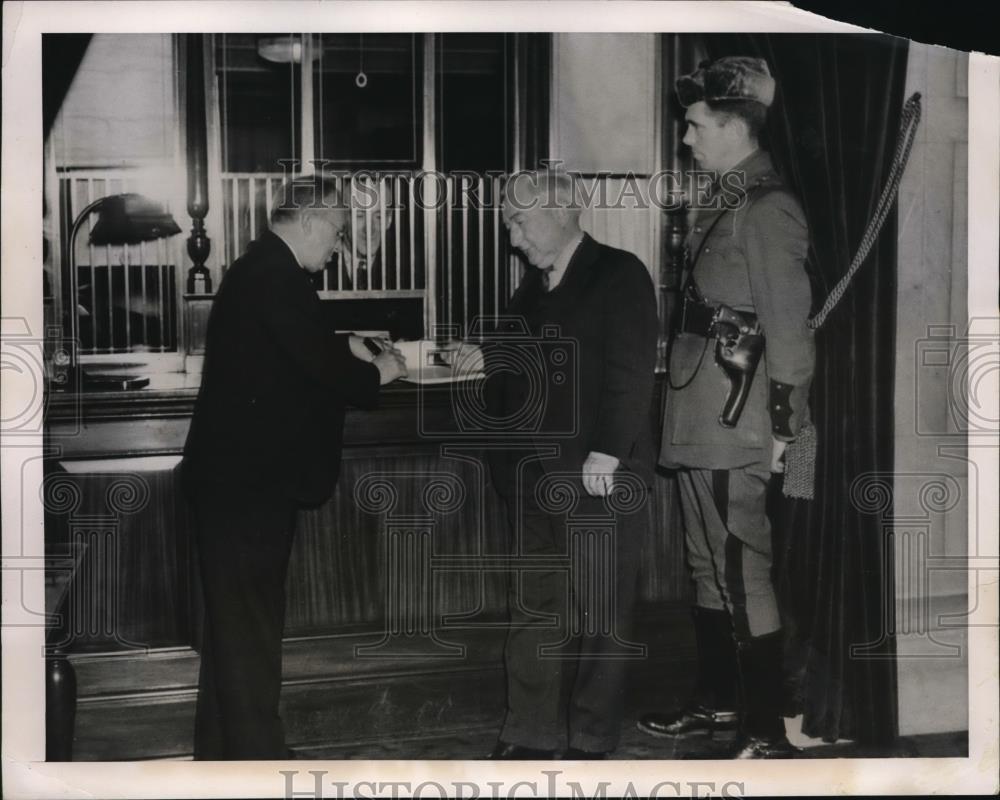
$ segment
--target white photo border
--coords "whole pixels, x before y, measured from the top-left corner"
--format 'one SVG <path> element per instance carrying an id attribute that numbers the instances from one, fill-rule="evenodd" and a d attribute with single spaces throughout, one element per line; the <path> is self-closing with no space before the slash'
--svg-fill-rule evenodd
<path id="1" fill-rule="evenodd" d="M 684 796 L 696 782 L 714 781 L 719 794 L 727 783 L 732 795 L 996 793 L 997 789 L 997 586 L 970 585 L 970 596 L 981 599 L 970 630 L 970 730 L 968 759 L 846 759 L 750 762 L 610 761 L 571 765 L 565 763 L 348 761 L 194 763 L 186 762 L 45 763 L 43 629 L 10 624 L 17 607 L 45 608 L 42 572 L 11 572 L 11 560 L 43 552 L 42 510 L 37 491 L 22 491 L 21 480 L 40 487 L 42 436 L 5 440 L 1 449 L 3 481 L 3 784 L 6 797 L 285 797 L 285 771 L 298 770 L 293 787 L 301 796 L 313 796 L 311 771 L 324 771 L 325 796 L 336 797 L 336 782 L 372 795 L 378 783 L 434 781 L 449 790 L 458 781 L 477 786 L 482 797 L 495 796 L 489 782 L 502 782 L 505 797 L 517 781 L 530 781 L 515 796 L 543 796 L 555 769 L 560 793 L 569 794 L 565 780 L 575 780 L 589 797 L 606 781 L 606 796 L 644 795 L 659 783 L 662 796 Z M 61 32 L 228 32 L 303 29 L 318 31 L 449 31 L 460 30 L 629 32 L 654 31 L 864 32 L 782 4 L 760 2 L 275 2 L 7 2 L 3 9 L 2 294 L 3 335 L 11 335 L 13 320 L 21 320 L 32 333 L 42 331 L 42 236 L 41 34 Z M 1000 98 L 1000 58 L 972 54 L 969 61 L 969 317 L 995 318 L 997 297 Z M 981 490 L 978 509 L 970 508 L 970 538 L 974 519 L 991 521 L 991 530 L 977 532 L 996 550 L 997 494 Z M 985 486 L 997 486 L 996 448 L 969 449 Z M 997 402 L 997 374 L 985 395 Z M 422 796 L 440 796 L 430 784 Z M 4 406 L 18 402 L 4 391 Z M 670 787 L 671 781 L 685 790 L 679 795 Z M 983 414 L 996 420 L 996 407 Z"/>

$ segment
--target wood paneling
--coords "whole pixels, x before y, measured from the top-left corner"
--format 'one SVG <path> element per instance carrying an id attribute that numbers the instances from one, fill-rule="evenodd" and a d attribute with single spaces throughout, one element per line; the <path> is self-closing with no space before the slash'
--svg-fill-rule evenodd
<path id="1" fill-rule="evenodd" d="M 455 447 L 449 390 L 396 387 L 384 393 L 379 410 L 350 412 L 345 429 L 345 454 L 337 493 L 320 508 L 301 512 L 287 583 L 284 709 L 293 746 L 353 745 L 496 728 L 504 695 L 501 657 L 506 615 L 506 572 L 477 563 L 477 558 L 507 552 L 506 511 L 488 482 L 480 451 Z M 76 535 L 93 543 L 77 575 L 75 612 L 82 622 L 110 626 L 109 631 L 80 631 L 69 647 L 80 691 L 74 757 L 81 760 L 176 757 L 189 755 L 197 677 L 200 595 L 192 549 L 192 517 L 179 483 L 178 463 L 195 394 L 186 389 L 90 396 L 81 403 L 83 434 L 60 438 L 61 454 L 49 462 L 45 489 L 47 546 L 56 552 Z M 643 547 L 640 599 L 655 608 L 684 608 L 690 593 L 672 477 L 659 475 L 647 508 L 651 523 Z M 677 615 L 668 625 L 643 623 L 657 643 L 639 669 L 654 669 L 691 654 L 677 643 Z M 72 399 L 65 396 L 50 409 L 49 433 L 71 433 L 78 420 Z M 392 627 L 426 634 L 387 636 Z M 422 438 L 420 430 L 441 432 Z"/>
<path id="2" fill-rule="evenodd" d="M 145 460 L 122 459 L 110 470 L 106 461 L 88 471 L 86 463 L 74 463 L 74 473 L 57 467 L 46 476 L 43 489 L 46 511 L 47 550 L 54 555 L 75 546 L 85 550 L 68 596 L 68 650 L 123 650 L 188 643 L 190 619 L 187 519 L 185 506 L 179 503 L 173 460 L 152 464 Z"/>
<path id="3" fill-rule="evenodd" d="M 429 532 L 435 565 L 427 564 L 431 581 L 425 588 L 432 593 L 432 612 L 435 624 L 440 624 L 444 614 L 470 613 L 482 608 L 494 621 L 505 609 L 503 576 L 494 572 L 443 569 L 444 557 L 503 552 L 507 529 L 495 494 L 483 484 L 483 473 L 466 461 L 442 458 L 431 452 L 401 453 L 394 457 L 352 457 L 345 460 L 337 496 L 317 512 L 302 513 L 290 570 L 288 623 L 290 630 L 327 629 L 340 624 L 368 623 L 383 630 L 387 622 L 386 603 L 389 552 L 386 545 L 391 525 L 395 529 L 397 517 L 425 511 L 426 518 L 410 527 Z M 398 491 L 394 510 L 375 514 L 360 507 L 355 496 L 373 476 L 381 476 Z M 433 512 L 426 507 L 421 495 L 436 478 L 443 478 L 460 487 L 465 499 L 450 513 Z"/>
<path id="4" fill-rule="evenodd" d="M 284 647 L 284 679 L 282 713 L 290 746 L 298 748 L 341 748 L 340 753 L 382 745 L 397 758 L 418 757 L 422 741 L 480 731 L 495 736 L 501 722 L 505 692 L 501 654 L 506 631 L 499 629 L 455 631 L 451 636 L 465 648 L 463 658 L 378 659 L 359 657 L 358 648 L 378 640 L 378 634 L 345 634 L 286 640 Z M 74 754 L 75 760 L 92 761 L 191 757 L 199 656 L 186 647 L 149 652 L 72 656 L 80 687 Z M 648 645 L 647 657 L 629 664 L 627 707 L 645 710 L 652 705 L 667 707 L 684 697 L 691 685 L 692 636 L 686 607 L 661 606 L 637 608 L 636 640 Z"/>
<path id="5" fill-rule="evenodd" d="M 393 457 L 350 457 L 344 463 L 337 495 L 319 510 L 301 514 L 289 572 L 287 625 L 290 632 L 331 631 L 342 625 L 372 625 L 383 630 L 389 621 L 386 603 L 389 576 L 387 542 L 394 515 L 417 513 L 424 505 L 421 495 L 435 476 L 448 478 L 463 488 L 464 499 L 452 513 L 428 513 L 426 520 L 411 527 L 429 530 L 433 553 L 429 563 L 432 624 L 441 628 L 447 614 L 452 625 L 461 624 L 453 615 L 463 615 L 468 625 L 488 624 L 503 620 L 506 608 L 506 573 L 476 565 L 474 556 L 506 553 L 508 537 L 506 511 L 494 491 L 484 483 L 486 465 L 424 452 L 402 452 Z M 683 601 L 690 595 L 673 478 L 659 475 L 648 505 L 649 525 L 644 544 L 639 598 L 648 601 Z M 380 475 L 398 491 L 394 512 L 374 514 L 360 508 L 355 494 L 363 488 L 363 478 Z M 451 567 L 447 560 L 463 556 L 461 565 Z"/>
<path id="6" fill-rule="evenodd" d="M 388 623 L 387 536 L 397 517 L 424 513 L 425 518 L 410 527 L 428 530 L 435 564 L 431 570 L 432 624 L 469 625 L 500 622 L 505 614 L 505 573 L 467 563 L 462 568 L 448 568 L 447 558 L 504 553 L 507 547 L 506 511 L 493 490 L 486 485 L 486 466 L 476 449 L 456 451 L 446 432 L 455 426 L 448 387 L 427 390 L 401 386 L 384 391 L 380 408 L 372 411 L 351 410 L 345 428 L 345 455 L 337 493 L 319 509 L 301 512 L 289 573 L 287 625 L 288 635 L 307 635 L 349 629 L 384 630 Z M 114 580 L 99 577 L 93 556 L 81 573 L 90 583 L 82 590 L 98 616 L 118 615 L 120 638 L 153 646 L 196 643 L 199 607 L 191 548 L 192 519 L 173 467 L 182 449 L 194 397 L 191 386 L 179 390 L 93 395 L 83 398 L 81 435 L 62 438 L 63 453 L 51 468 L 73 484 L 81 499 L 73 511 L 51 509 L 47 519 L 49 544 L 65 543 L 70 520 L 102 514 L 118 553 Z M 651 601 L 683 601 L 690 595 L 674 483 L 666 473 L 658 477 L 648 505 L 649 527 L 643 547 L 640 599 Z M 356 495 L 367 478 L 384 475 L 397 494 L 393 510 L 374 513 L 359 506 Z M 107 490 L 120 479 L 139 481 L 143 496 L 141 507 L 121 513 L 107 506 Z M 463 496 L 447 513 L 428 508 L 423 495 L 432 479 L 451 480 Z M 55 404 L 50 430 L 70 432 L 79 420 L 70 397 L 62 396 Z M 114 649 L 113 637 L 87 636 L 87 646 Z M 103 607 L 117 590 L 119 611 Z M 420 430 L 438 430 L 441 434 L 422 439 Z M 174 460 L 148 456 L 175 453 Z"/>
<path id="7" fill-rule="evenodd" d="M 346 459 L 336 495 L 320 509 L 301 512 L 288 576 L 287 635 L 306 635 L 352 629 L 384 630 L 389 622 L 385 598 L 389 591 L 386 541 L 395 516 L 422 507 L 421 494 L 434 476 L 448 476 L 463 488 L 464 498 L 451 513 L 434 512 L 409 527 L 428 530 L 432 547 L 429 584 L 422 587 L 432 594 L 430 622 L 434 627 L 461 625 L 493 624 L 504 619 L 506 573 L 477 566 L 472 556 L 505 553 L 507 538 L 506 514 L 493 490 L 483 484 L 483 472 L 470 462 L 418 451 L 372 456 L 362 451 Z M 70 511 L 51 504 L 47 519 L 49 546 L 55 552 L 75 538 L 90 547 L 79 572 L 70 615 L 77 621 L 73 649 L 128 649 L 134 645 L 158 647 L 195 643 L 199 620 L 195 568 L 191 550 L 192 518 L 174 465 L 136 471 L 137 458 L 72 464 L 73 472 L 57 471 L 47 479 L 47 492 L 74 491 L 80 500 Z M 659 477 L 649 504 L 650 525 L 643 548 L 640 598 L 652 601 L 685 600 L 689 587 L 671 479 Z M 363 478 L 381 474 L 399 490 L 395 512 L 374 514 L 360 507 L 354 494 Z M 135 508 L 116 510 L 107 503 L 114 489 L 136 493 Z M 461 567 L 447 564 L 453 557 L 466 557 Z"/>
<path id="8" fill-rule="evenodd" d="M 463 732 L 471 728 L 499 729 L 503 714 L 504 680 L 499 662 L 493 669 L 455 674 L 401 675 L 381 678 L 377 687 L 367 680 L 291 685 L 283 690 L 281 709 L 290 747 L 316 747 L 333 744 L 354 745 L 400 738 L 423 738 L 432 731 L 438 735 Z M 191 757 L 196 693 L 189 692 L 177 697 L 144 698 L 140 707 L 122 698 L 97 704 L 81 704 L 78 715 L 74 760 L 93 761 Z"/>

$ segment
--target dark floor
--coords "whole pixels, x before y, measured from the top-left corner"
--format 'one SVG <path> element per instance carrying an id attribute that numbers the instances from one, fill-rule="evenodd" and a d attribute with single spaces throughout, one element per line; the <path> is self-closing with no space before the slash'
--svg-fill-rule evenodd
<path id="1" fill-rule="evenodd" d="M 733 737 L 716 741 L 703 737 L 682 741 L 654 738 L 636 729 L 637 719 L 646 712 L 674 707 L 684 701 L 694 681 L 693 643 L 682 641 L 671 655 L 655 637 L 648 637 L 651 658 L 637 664 L 631 672 L 620 745 L 612 757 L 617 760 L 677 760 L 722 758 Z M 460 734 L 428 736 L 417 739 L 377 739 L 321 748 L 298 748 L 296 752 L 299 758 L 320 759 L 476 760 L 486 758 L 495 745 L 501 720 L 499 716 L 494 723 L 465 729 Z M 871 748 L 851 742 L 825 743 L 794 734 L 801 722 L 787 720 L 789 738 L 803 749 L 802 758 L 869 758 L 966 757 L 968 753 L 968 733 L 959 732 L 899 738 L 891 747 Z M 670 632 L 673 626 L 665 625 L 663 631 Z"/>
<path id="2" fill-rule="evenodd" d="M 621 742 L 612 757 L 617 760 L 678 760 L 724 758 L 732 739 L 715 741 L 705 737 L 680 742 L 650 737 L 637 729 L 636 721 L 645 712 L 676 707 L 685 701 L 695 682 L 695 650 L 686 611 L 674 609 L 668 614 L 655 617 L 652 623 L 643 625 L 639 639 L 648 645 L 648 656 L 633 665 L 629 675 Z M 495 721 L 466 728 L 461 733 L 389 740 L 384 737 L 333 746 L 295 749 L 298 757 L 312 759 L 476 760 L 486 758 L 495 745 L 502 718 L 498 715 Z M 900 738 L 891 747 L 871 748 L 851 742 L 825 743 L 794 734 L 801 722 L 787 720 L 789 738 L 804 749 L 802 757 L 825 758 L 967 757 L 968 751 L 968 732 L 960 732 Z"/>
<path id="3" fill-rule="evenodd" d="M 496 741 L 496 729 L 481 731 L 470 731 L 461 735 L 417 740 L 381 742 L 338 747 L 297 750 L 297 757 L 305 759 L 355 759 L 432 760 L 436 759 L 475 760 L 486 758 Z M 892 748 L 867 748 L 853 743 L 821 744 L 804 748 L 801 758 L 925 758 L 966 757 L 968 752 L 968 738 L 965 732 L 901 737 Z M 637 730 L 634 716 L 626 721 L 620 745 L 612 757 L 616 760 L 677 760 L 722 758 L 726 743 L 702 739 L 679 743 L 651 738 Z"/>
<path id="4" fill-rule="evenodd" d="M 299 759 L 477 760 L 486 758 L 494 746 L 502 722 L 504 699 L 504 673 L 496 655 L 503 647 L 497 636 L 469 640 L 491 655 L 462 669 L 389 670 L 379 673 L 342 674 L 307 669 L 345 659 L 341 639 L 293 641 L 287 644 L 285 666 L 291 678 L 283 693 L 282 711 L 290 743 Z M 122 673 L 111 661 L 79 662 L 80 682 L 92 687 L 78 707 L 74 755 L 80 761 L 190 757 L 197 657 L 185 655 L 162 662 L 140 662 L 148 679 L 158 681 L 150 701 L 140 705 L 121 692 Z M 699 738 L 680 741 L 652 738 L 636 729 L 636 720 L 647 711 L 673 709 L 687 700 L 695 682 L 695 647 L 687 610 L 679 606 L 645 614 L 634 636 L 648 648 L 646 654 L 629 665 L 621 741 L 613 759 L 666 761 L 723 758 L 730 742 Z M 888 748 L 866 748 L 851 742 L 828 744 L 801 736 L 801 720 L 788 720 L 787 727 L 791 742 L 805 749 L 802 758 L 967 757 L 968 734 L 954 733 L 902 738 Z M 177 686 L 190 687 L 181 693 L 170 689 Z"/>

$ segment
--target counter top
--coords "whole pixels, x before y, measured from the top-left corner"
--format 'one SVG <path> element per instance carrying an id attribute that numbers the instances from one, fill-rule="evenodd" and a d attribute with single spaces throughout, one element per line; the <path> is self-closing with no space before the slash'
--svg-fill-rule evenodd
<path id="1" fill-rule="evenodd" d="M 62 458 L 106 458 L 177 454 L 182 452 L 200 383 L 200 375 L 177 373 L 151 374 L 149 385 L 141 389 L 118 391 L 53 392 L 46 399 L 45 430 L 50 445 L 59 448 Z M 457 435 L 461 439 L 454 411 L 456 404 L 467 402 L 451 394 L 456 386 L 465 397 L 476 389 L 467 382 L 421 385 L 398 381 L 381 388 L 378 407 L 368 410 L 348 407 L 344 427 L 344 449 L 365 448 L 432 447 Z"/>
<path id="2" fill-rule="evenodd" d="M 199 374 L 165 373 L 151 376 L 149 385 L 141 389 L 125 391 L 52 392 L 46 399 L 45 431 L 49 445 L 59 450 L 61 458 L 107 458 L 181 454 L 200 385 Z M 472 443 L 484 437 L 463 426 L 462 416 L 472 428 L 478 428 L 483 414 L 480 382 L 465 381 L 422 385 L 399 381 L 381 388 L 378 407 L 369 410 L 347 407 L 343 441 L 345 451 L 398 452 L 435 448 L 444 443 Z M 656 376 L 659 391 L 662 375 Z M 654 409 L 660 406 L 654 398 Z"/>
<path id="3" fill-rule="evenodd" d="M 186 373 L 162 373 L 149 376 L 150 384 L 142 389 L 110 391 L 52 392 L 46 401 L 46 418 L 51 421 L 78 417 L 90 421 L 128 418 L 139 419 L 153 417 L 188 416 L 192 414 L 200 383 L 201 375 Z M 397 381 L 381 389 L 379 407 L 413 406 L 420 395 L 426 401 L 438 404 L 445 401 L 453 383 L 418 385 L 404 381 Z"/>

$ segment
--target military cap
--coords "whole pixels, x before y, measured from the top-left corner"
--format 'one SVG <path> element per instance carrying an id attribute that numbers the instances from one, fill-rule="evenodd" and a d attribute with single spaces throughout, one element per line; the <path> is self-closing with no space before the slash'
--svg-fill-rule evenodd
<path id="1" fill-rule="evenodd" d="M 695 72 L 681 77 L 676 81 L 676 90 L 681 106 L 688 107 L 699 101 L 710 102 L 732 100 L 748 100 L 758 102 L 768 107 L 772 104 L 775 90 L 775 82 L 764 59 L 744 56 L 728 56 L 712 61 L 703 61 Z"/>

